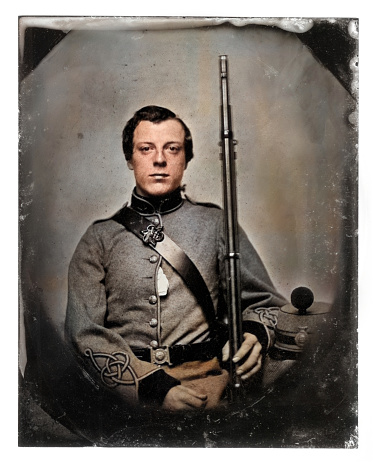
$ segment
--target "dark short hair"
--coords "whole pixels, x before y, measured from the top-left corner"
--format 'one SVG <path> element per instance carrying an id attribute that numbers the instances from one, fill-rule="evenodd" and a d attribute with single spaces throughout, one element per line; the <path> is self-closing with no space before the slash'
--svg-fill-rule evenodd
<path id="1" fill-rule="evenodd" d="M 185 132 L 184 147 L 187 164 L 193 157 L 193 143 L 191 133 L 186 124 L 169 109 L 152 105 L 144 107 L 137 111 L 131 119 L 127 123 L 124 128 L 122 136 L 122 145 L 124 154 L 127 161 L 132 160 L 133 150 L 133 137 L 135 129 L 141 121 L 149 121 L 153 123 L 158 123 L 172 119 L 180 122 Z"/>

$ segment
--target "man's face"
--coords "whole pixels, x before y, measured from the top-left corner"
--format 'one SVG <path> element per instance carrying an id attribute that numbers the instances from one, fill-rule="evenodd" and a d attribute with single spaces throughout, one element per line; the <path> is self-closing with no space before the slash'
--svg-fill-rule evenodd
<path id="1" fill-rule="evenodd" d="M 179 121 L 170 119 L 159 123 L 153 123 L 149 121 L 141 121 L 135 129 L 133 139 L 133 154 L 132 158 L 128 163 L 129 168 L 134 170 L 137 192 L 143 196 L 163 196 L 172 192 L 180 186 L 186 165 L 184 145 L 185 133 L 184 129 Z"/>

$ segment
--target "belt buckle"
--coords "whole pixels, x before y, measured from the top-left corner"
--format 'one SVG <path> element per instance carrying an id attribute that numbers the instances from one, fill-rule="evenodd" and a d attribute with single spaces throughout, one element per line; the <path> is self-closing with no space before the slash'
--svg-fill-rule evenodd
<path id="1" fill-rule="evenodd" d="M 157 364 L 160 365 L 167 364 L 171 365 L 170 358 L 169 348 L 170 347 L 166 346 L 165 347 L 153 348 L 151 348 L 150 355 L 151 359 L 151 363 Z"/>

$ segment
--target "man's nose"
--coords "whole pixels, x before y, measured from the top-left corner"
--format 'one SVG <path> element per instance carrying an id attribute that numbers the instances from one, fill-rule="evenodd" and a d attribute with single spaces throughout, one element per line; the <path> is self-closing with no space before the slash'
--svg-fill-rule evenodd
<path id="1" fill-rule="evenodd" d="M 154 166 L 166 166 L 167 162 L 166 157 L 164 153 L 162 148 L 160 148 L 156 150 L 153 161 Z"/>

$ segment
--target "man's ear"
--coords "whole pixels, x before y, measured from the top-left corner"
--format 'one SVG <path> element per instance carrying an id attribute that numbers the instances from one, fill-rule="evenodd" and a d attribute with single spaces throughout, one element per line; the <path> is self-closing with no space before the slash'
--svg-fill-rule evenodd
<path id="1" fill-rule="evenodd" d="M 128 160 L 127 163 L 128 168 L 131 170 L 133 170 L 133 168 L 134 170 L 133 165 L 131 160 Z"/>

